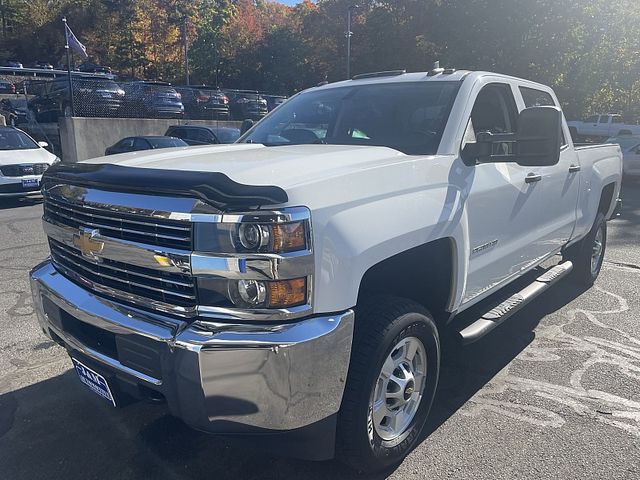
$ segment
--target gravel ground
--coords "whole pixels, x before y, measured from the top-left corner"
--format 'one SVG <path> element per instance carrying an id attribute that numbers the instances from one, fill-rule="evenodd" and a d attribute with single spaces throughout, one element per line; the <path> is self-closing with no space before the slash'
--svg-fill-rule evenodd
<path id="1" fill-rule="evenodd" d="M 640 479 L 640 184 L 625 185 L 623 216 L 609 223 L 609 243 L 602 275 L 595 286 L 585 292 L 564 281 L 536 300 L 484 340 L 466 348 L 445 344 L 440 386 L 424 440 L 398 468 L 379 478 L 484 479 Z M 0 479 L 138 479 L 273 478 L 344 479 L 358 476 L 335 461 L 316 463 L 277 457 L 230 444 L 227 440 L 192 431 L 166 413 L 160 405 L 136 404 L 118 410 L 108 407 L 79 384 L 66 353 L 39 331 L 32 307 L 26 272 L 48 254 L 40 223 L 42 208 L 38 200 L 0 201 L 0 357 Z"/>

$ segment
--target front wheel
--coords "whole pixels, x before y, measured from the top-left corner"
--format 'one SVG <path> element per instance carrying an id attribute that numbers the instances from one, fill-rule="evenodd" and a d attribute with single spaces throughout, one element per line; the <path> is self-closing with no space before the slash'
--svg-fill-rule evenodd
<path id="1" fill-rule="evenodd" d="M 347 464 L 360 471 L 376 471 L 400 463 L 418 442 L 432 404 L 438 380 L 440 361 L 440 348 L 438 331 L 430 314 L 420 305 L 408 300 L 391 297 L 369 300 L 356 308 L 356 322 L 351 362 L 338 423 L 337 456 Z"/>
<path id="2" fill-rule="evenodd" d="M 565 259 L 572 261 L 574 268 L 572 274 L 573 280 L 577 283 L 587 286 L 593 285 L 599 275 L 603 262 L 606 248 L 607 234 L 607 228 L 606 219 L 603 213 L 599 212 L 593 225 L 586 237 L 576 244 L 568 248 L 564 255 Z"/>

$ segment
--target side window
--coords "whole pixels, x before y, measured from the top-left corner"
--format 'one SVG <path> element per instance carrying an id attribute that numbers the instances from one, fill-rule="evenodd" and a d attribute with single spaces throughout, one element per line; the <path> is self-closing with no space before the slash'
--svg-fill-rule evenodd
<path id="1" fill-rule="evenodd" d="M 557 106 L 552 97 L 548 92 L 540 90 L 521 86 L 519 89 L 523 99 L 526 108 L 541 106 Z M 563 131 L 562 134 L 561 143 L 563 147 L 568 144 Z"/>
<path id="2" fill-rule="evenodd" d="M 598 115 L 588 117 L 585 121 L 585 123 L 597 123 L 599 118 Z"/>
<path id="3" fill-rule="evenodd" d="M 612 123 L 616 124 L 620 124 L 623 123 L 622 117 L 618 116 L 614 116 L 613 118 L 612 116 Z"/>
<path id="4" fill-rule="evenodd" d="M 213 141 L 211 133 L 204 129 L 194 129 L 190 134 L 189 138 L 195 141 L 206 143 L 212 142 Z"/>
<path id="5" fill-rule="evenodd" d="M 183 139 L 187 138 L 185 134 L 185 133 L 184 129 L 180 128 L 171 128 L 167 131 L 166 136 L 171 136 Z"/>
<path id="6" fill-rule="evenodd" d="M 475 135 L 481 132 L 502 133 L 515 133 L 516 125 L 516 105 L 509 85 L 503 84 L 489 84 L 482 89 L 476 99 L 471 115 L 471 120 Z"/>
<path id="7" fill-rule="evenodd" d="M 132 138 L 126 138 L 121 141 L 119 146 L 122 147 L 131 148 L 133 147 L 134 139 Z"/>
<path id="8" fill-rule="evenodd" d="M 139 150 L 145 150 L 149 148 L 148 142 L 144 139 L 136 138 L 133 145 L 134 150 L 138 151 Z"/>
<path id="9" fill-rule="evenodd" d="M 605 124 L 609 123 L 609 117 L 606 115 L 601 115 L 600 118 L 599 123 L 601 124 Z"/>
<path id="10" fill-rule="evenodd" d="M 539 90 L 531 88 L 525 87 L 519 87 L 522 96 L 526 107 L 545 106 L 556 106 L 555 102 L 549 93 Z"/>
<path id="11" fill-rule="evenodd" d="M 489 132 L 495 134 L 516 132 L 517 108 L 510 86 L 506 84 L 489 84 L 479 92 L 472 110 L 470 121 L 466 131 L 464 141 L 469 142 L 481 132 Z M 493 154 L 500 155 L 509 155 L 513 153 L 513 142 L 495 143 L 493 149 Z"/>

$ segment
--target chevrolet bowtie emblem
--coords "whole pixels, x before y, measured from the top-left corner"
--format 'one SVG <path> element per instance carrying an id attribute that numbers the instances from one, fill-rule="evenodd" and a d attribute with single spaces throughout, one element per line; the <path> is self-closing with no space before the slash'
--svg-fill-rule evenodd
<path id="1" fill-rule="evenodd" d="M 84 257 L 91 259 L 95 261 L 99 260 L 97 255 L 101 253 L 104 247 L 104 243 L 96 238 L 99 234 L 99 230 L 81 227 L 78 233 L 73 235 L 73 243 L 81 252 Z"/>

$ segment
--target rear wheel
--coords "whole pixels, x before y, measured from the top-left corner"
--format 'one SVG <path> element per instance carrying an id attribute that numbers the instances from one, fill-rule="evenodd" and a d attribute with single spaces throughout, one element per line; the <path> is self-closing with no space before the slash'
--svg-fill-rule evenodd
<path id="1" fill-rule="evenodd" d="M 352 358 L 338 423 L 337 456 L 344 462 L 360 471 L 375 471 L 400 463 L 419 440 L 433 400 L 439 375 L 440 350 L 438 332 L 431 315 L 420 305 L 408 300 L 390 297 L 367 301 L 357 307 Z"/>
<path id="2" fill-rule="evenodd" d="M 576 244 L 571 246 L 565 251 L 564 258 L 571 261 L 574 266 L 572 277 L 575 282 L 583 285 L 590 286 L 594 283 L 599 275 L 603 262 L 606 249 L 607 233 L 607 228 L 606 219 L 603 213 L 599 212 L 593 225 L 586 237 Z"/>

